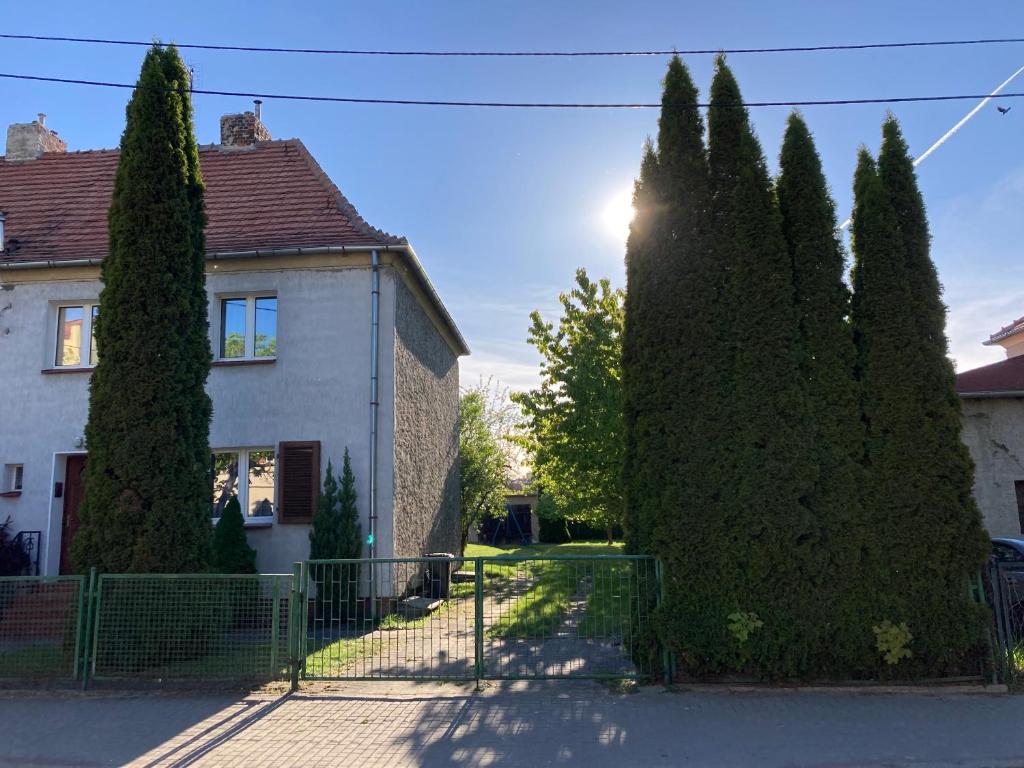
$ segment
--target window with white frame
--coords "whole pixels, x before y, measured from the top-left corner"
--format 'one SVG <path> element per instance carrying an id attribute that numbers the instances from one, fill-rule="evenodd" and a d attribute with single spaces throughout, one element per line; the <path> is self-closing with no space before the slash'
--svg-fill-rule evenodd
<path id="1" fill-rule="evenodd" d="M 273 448 L 250 448 L 246 449 L 216 449 L 211 454 L 212 513 L 214 519 L 219 518 L 228 502 L 233 498 L 237 499 L 244 518 L 250 522 L 272 521 L 275 513 L 276 470 L 276 454 Z"/>
<path id="2" fill-rule="evenodd" d="M 96 365 L 97 359 L 95 335 L 95 322 L 99 312 L 99 305 L 95 302 L 71 303 L 56 306 L 56 345 L 54 365 L 58 367 L 91 367 Z"/>
<path id="3" fill-rule="evenodd" d="M 220 359 L 252 359 L 275 358 L 277 349 L 277 297 L 272 295 L 248 294 L 250 295 L 224 296 L 220 298 L 220 332 L 219 355 Z"/>
<path id="4" fill-rule="evenodd" d="M 21 491 L 23 486 L 23 464 L 6 464 L 3 478 L 4 486 L 3 490 L 8 491 Z"/>

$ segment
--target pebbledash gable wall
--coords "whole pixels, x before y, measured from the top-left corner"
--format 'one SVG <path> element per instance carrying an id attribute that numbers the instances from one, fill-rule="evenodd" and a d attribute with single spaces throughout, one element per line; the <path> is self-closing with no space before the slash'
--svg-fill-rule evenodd
<path id="1" fill-rule="evenodd" d="M 1024 398 L 1014 397 L 966 398 L 962 399 L 962 438 L 975 463 L 974 496 L 983 515 L 985 526 L 991 536 L 1019 538 L 1024 534 L 1024 525 L 1018 507 L 1015 482 L 1024 480 Z"/>
<path id="2" fill-rule="evenodd" d="M 458 428 L 459 388 L 458 359 L 402 279 L 395 279 L 394 402 L 394 557 L 415 556 L 431 552 L 450 552 L 458 554 L 460 490 Z"/>

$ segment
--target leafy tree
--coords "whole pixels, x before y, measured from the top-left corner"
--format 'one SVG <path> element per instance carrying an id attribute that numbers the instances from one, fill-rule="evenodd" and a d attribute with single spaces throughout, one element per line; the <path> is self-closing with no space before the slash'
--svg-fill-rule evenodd
<path id="1" fill-rule="evenodd" d="M 611 544 L 613 526 L 621 521 L 622 509 L 621 475 L 623 456 L 623 421 L 621 373 L 622 291 L 612 289 L 608 280 L 592 282 L 582 268 L 576 271 L 577 288 L 560 296 L 563 312 L 556 331 L 553 324 L 545 322 L 538 311 L 533 312 L 529 340 L 543 358 L 541 369 L 543 378 L 540 388 L 511 396 L 522 408 L 528 428 L 528 439 L 536 480 L 553 498 L 556 505 L 569 520 L 587 521 L 604 528 Z"/>
<path id="2" fill-rule="evenodd" d="M 152 46 L 145 58 L 137 87 L 129 104 L 109 217 L 109 252 L 101 267 L 101 310 L 95 327 L 99 361 L 90 381 L 90 409 L 86 434 L 90 451 L 79 532 L 72 546 L 73 561 L 79 572 L 93 566 L 108 572 L 180 572 L 205 570 L 210 560 L 209 422 L 212 407 L 204 388 L 210 365 L 205 283 L 203 189 L 193 131 L 188 75 L 174 47 Z"/>
<path id="3" fill-rule="evenodd" d="M 805 500 L 819 528 L 818 564 L 805 573 L 805 580 L 822 599 L 821 610 L 832 614 L 815 623 L 822 633 L 816 642 L 818 670 L 854 663 L 864 646 L 847 627 L 862 619 L 863 600 L 867 600 L 860 577 L 861 535 L 859 495 L 862 484 L 863 429 L 861 425 L 859 396 L 854 374 L 856 353 L 849 321 L 850 292 L 845 282 L 845 255 L 838 238 L 835 205 L 830 196 L 813 139 L 801 115 L 790 115 L 780 157 L 780 173 L 776 185 L 783 230 L 793 267 L 794 295 L 800 339 L 800 371 L 807 390 L 815 430 L 811 445 L 818 472 L 817 481 Z"/>
<path id="4" fill-rule="evenodd" d="M 461 489 L 461 505 L 460 524 L 461 528 L 460 553 L 464 552 L 470 531 L 486 517 L 498 517 L 504 513 L 508 462 L 499 438 L 492 429 L 493 420 L 488 414 L 488 402 L 486 390 L 481 387 L 464 392 L 460 398 L 459 425 Z"/>
<path id="5" fill-rule="evenodd" d="M 256 551 L 249 546 L 245 533 L 245 525 L 239 502 L 236 496 L 232 496 L 225 505 L 214 530 L 213 539 L 213 567 L 216 572 L 230 574 L 245 574 L 256 573 Z"/>
<path id="6" fill-rule="evenodd" d="M 857 627 L 857 631 L 878 633 L 878 627 L 906 625 L 910 656 L 899 664 L 904 672 L 938 676 L 959 673 L 983 640 L 980 610 L 968 601 L 967 583 L 984 559 L 987 547 L 978 509 L 972 496 L 973 466 L 960 438 L 960 416 L 952 366 L 946 355 L 944 317 L 938 283 L 929 255 L 926 216 L 907 147 L 891 117 L 883 128 L 883 143 L 877 167 L 865 149 L 861 153 L 855 184 L 853 239 L 855 259 L 853 316 L 866 429 L 865 527 L 869 531 L 863 580 L 873 594 L 872 610 Z"/>

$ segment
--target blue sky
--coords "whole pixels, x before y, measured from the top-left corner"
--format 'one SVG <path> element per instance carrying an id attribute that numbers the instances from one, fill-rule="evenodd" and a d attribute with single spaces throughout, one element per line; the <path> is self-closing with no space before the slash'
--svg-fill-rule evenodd
<path id="1" fill-rule="evenodd" d="M 517 389 L 535 383 L 537 356 L 525 342 L 531 308 L 554 315 L 559 291 L 570 288 L 576 267 L 623 284 L 623 239 L 605 224 L 603 211 L 630 188 L 645 137 L 656 132 L 657 111 L 497 110 L 267 102 L 263 119 L 276 138 L 300 137 L 363 215 L 375 226 L 409 237 L 475 353 L 461 365 L 464 385 L 491 374 Z M 979 4 L 944 0 L 885 2 L 590 2 L 405 2 L 203 3 L 180 0 L 174 3 L 7 3 L 3 13 L 3 31 L 17 33 L 330 48 L 550 50 L 738 47 L 1016 36 L 1024 34 L 1024 4 L 1005 2 Z M 1023 100 L 1005 117 L 990 106 L 918 169 L 934 232 L 933 253 L 946 291 L 952 352 L 961 369 L 1001 359 L 1002 352 L 979 345 L 991 332 L 1024 313 L 1024 276 L 1018 223 L 1024 202 Z M 373 97 L 501 100 L 658 101 L 666 59 L 482 59 L 362 58 L 185 51 L 199 88 Z M 734 55 L 729 59 L 748 101 L 988 92 L 1024 62 L 1024 45 L 804 54 Z M 74 150 L 117 146 L 127 91 L 0 80 L 0 123 L 25 122 L 42 111 Z M 0 41 L 0 71 L 134 82 L 144 50 L 138 48 Z M 806 108 L 841 214 L 850 210 L 850 182 L 859 144 L 877 150 L 884 105 Z M 914 153 L 922 152 L 974 104 L 959 102 L 894 106 Z M 201 95 L 196 101 L 197 134 L 202 143 L 216 141 L 220 114 L 251 108 L 247 100 Z M 754 109 L 753 120 L 771 165 L 775 168 L 787 108 Z M 703 94 L 711 82 L 712 56 L 686 59 Z M 1011 90 L 1024 91 L 1022 75 Z"/>

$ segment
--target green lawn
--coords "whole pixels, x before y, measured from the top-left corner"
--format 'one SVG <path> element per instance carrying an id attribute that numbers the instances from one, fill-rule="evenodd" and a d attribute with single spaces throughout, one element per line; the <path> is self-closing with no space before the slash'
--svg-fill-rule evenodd
<path id="1" fill-rule="evenodd" d="M 484 588 L 488 594 L 507 599 L 501 613 L 487 630 L 490 637 L 536 638 L 549 637 L 557 633 L 575 599 L 580 600 L 581 581 L 587 599 L 578 618 L 580 635 L 591 637 L 623 636 L 629 629 L 631 605 L 636 598 L 637 581 L 632 574 L 633 565 L 628 561 L 581 560 L 526 561 L 506 563 L 485 562 L 485 573 L 491 576 Z M 604 542 L 572 542 L 574 543 L 499 547 L 476 544 L 467 545 L 465 557 L 491 557 L 510 556 L 537 557 L 578 555 L 584 558 L 622 554 L 624 545 L 619 542 L 609 545 Z"/>

